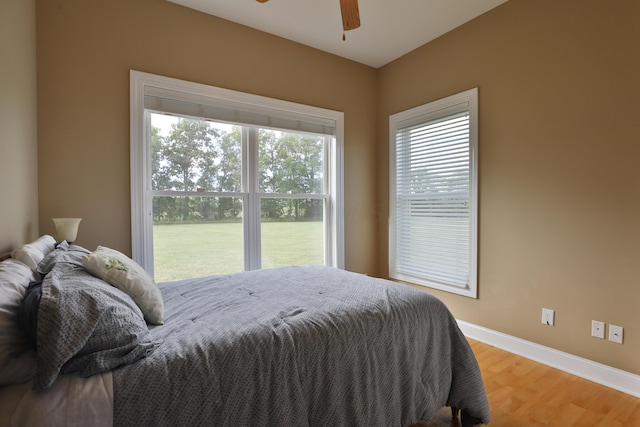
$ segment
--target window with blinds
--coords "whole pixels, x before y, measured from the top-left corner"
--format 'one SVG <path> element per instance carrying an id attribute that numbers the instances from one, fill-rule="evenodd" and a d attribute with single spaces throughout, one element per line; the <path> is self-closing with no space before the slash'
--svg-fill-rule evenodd
<path id="1" fill-rule="evenodd" d="M 131 209 L 133 258 L 160 281 L 295 264 L 324 264 L 344 269 L 343 155 L 344 113 L 136 71 L 130 72 L 131 124 Z M 175 247 L 188 256 L 175 257 Z"/>
<path id="2" fill-rule="evenodd" d="M 391 175 L 390 216 L 390 276 L 397 279 L 469 296 L 476 297 L 477 197 L 476 149 L 477 141 L 477 89 L 469 91 L 390 116 Z"/>

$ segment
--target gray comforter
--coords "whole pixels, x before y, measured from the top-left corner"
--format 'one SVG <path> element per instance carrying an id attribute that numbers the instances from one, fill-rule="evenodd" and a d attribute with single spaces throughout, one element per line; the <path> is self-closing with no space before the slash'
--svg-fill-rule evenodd
<path id="1" fill-rule="evenodd" d="M 442 406 L 457 406 L 486 423 L 490 416 L 482 378 L 472 351 L 448 309 L 435 297 L 403 285 L 327 267 L 289 267 L 161 284 L 165 305 L 165 325 L 150 328 L 151 338 L 158 346 L 148 357 L 113 371 L 114 389 L 114 424 L 121 426 L 249 426 L 403 426 L 429 418 Z"/>

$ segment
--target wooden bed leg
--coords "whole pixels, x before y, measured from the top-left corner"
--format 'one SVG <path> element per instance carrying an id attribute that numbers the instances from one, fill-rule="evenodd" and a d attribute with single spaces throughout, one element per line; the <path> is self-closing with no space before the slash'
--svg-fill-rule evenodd
<path id="1" fill-rule="evenodd" d="M 451 408 L 452 418 L 457 418 L 459 413 L 459 408 L 455 406 L 454 406 L 452 407 Z"/>

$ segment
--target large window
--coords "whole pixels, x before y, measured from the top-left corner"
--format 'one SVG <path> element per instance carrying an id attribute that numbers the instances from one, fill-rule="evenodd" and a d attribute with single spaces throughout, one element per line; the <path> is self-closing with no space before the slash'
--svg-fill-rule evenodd
<path id="1" fill-rule="evenodd" d="M 390 116 L 390 276 L 397 279 L 477 298 L 477 88 L 465 92 Z"/>
<path id="2" fill-rule="evenodd" d="M 343 267 L 342 208 L 342 113 L 255 96 L 203 85 L 132 71 L 131 76 L 131 172 L 133 257 L 160 281 L 288 265 L 319 264 Z"/>

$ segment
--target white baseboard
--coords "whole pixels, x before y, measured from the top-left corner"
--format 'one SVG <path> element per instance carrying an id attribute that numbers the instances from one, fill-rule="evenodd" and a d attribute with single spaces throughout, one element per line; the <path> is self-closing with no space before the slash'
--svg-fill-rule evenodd
<path id="1" fill-rule="evenodd" d="M 470 338 L 552 367 L 631 395 L 640 398 L 640 375 L 638 375 L 602 364 L 557 350 L 470 323 L 458 320 L 458 324 L 463 333 Z"/>

